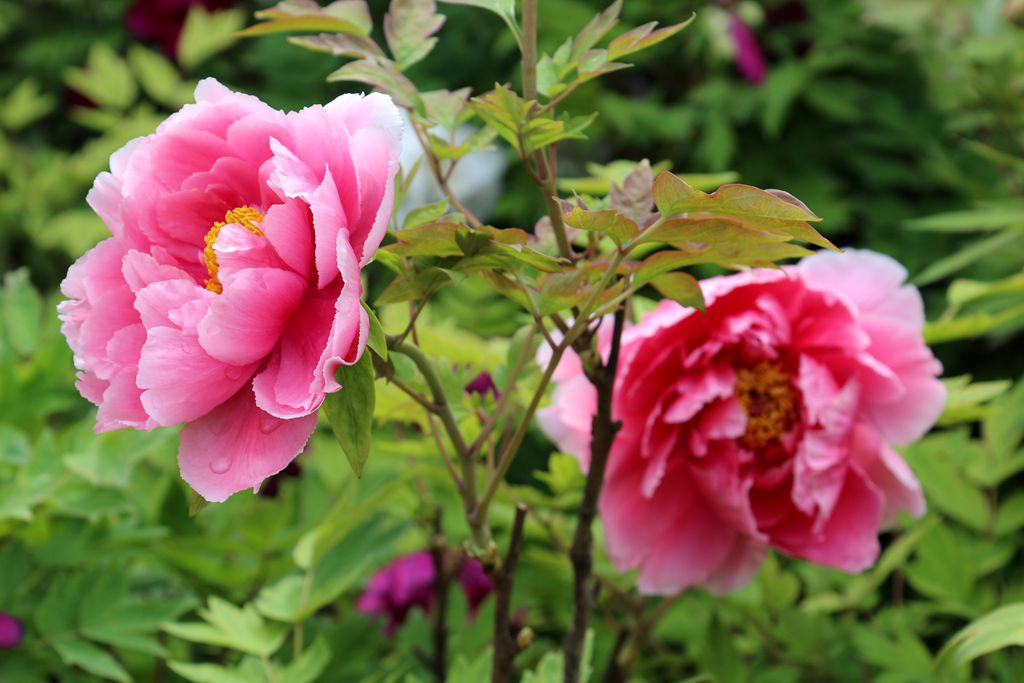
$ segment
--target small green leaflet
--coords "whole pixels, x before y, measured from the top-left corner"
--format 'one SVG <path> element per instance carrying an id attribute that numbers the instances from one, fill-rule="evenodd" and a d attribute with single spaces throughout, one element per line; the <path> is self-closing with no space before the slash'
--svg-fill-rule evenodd
<path id="1" fill-rule="evenodd" d="M 337 372 L 338 381 L 342 386 L 341 390 L 328 395 L 323 406 L 335 437 L 357 477 L 361 477 L 365 463 L 370 453 L 372 424 L 375 401 L 374 372 L 370 356 L 366 353 L 352 366 L 341 366 Z"/>

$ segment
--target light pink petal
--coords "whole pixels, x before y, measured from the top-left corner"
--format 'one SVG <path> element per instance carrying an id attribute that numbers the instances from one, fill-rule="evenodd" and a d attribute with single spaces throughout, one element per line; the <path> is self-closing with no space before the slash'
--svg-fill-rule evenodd
<path id="1" fill-rule="evenodd" d="M 141 401 L 150 417 L 159 425 L 169 426 L 193 420 L 207 413 L 231 397 L 248 381 L 257 367 L 256 362 L 246 366 L 227 365 L 209 356 L 199 344 L 196 336 L 167 326 L 149 329 L 139 365 L 137 384 L 143 391 Z"/>
<path id="2" fill-rule="evenodd" d="M 378 128 L 389 136 L 389 155 L 396 159 L 402 150 L 403 122 L 398 110 L 390 98 L 380 93 L 371 93 L 364 96 L 345 93 L 323 107 L 330 116 L 340 116 L 345 122 L 347 128 L 351 131 L 367 128 Z"/>
<path id="3" fill-rule="evenodd" d="M 247 365 L 264 357 L 276 346 L 288 318 L 299 303 L 306 288 L 304 280 L 292 272 L 271 268 L 259 268 L 239 272 L 225 287 L 223 292 L 210 303 L 208 312 L 199 324 L 199 342 L 209 355 L 225 363 L 241 366 Z"/>
<path id="4" fill-rule="evenodd" d="M 581 374 L 576 377 L 557 384 L 552 394 L 550 406 L 537 412 L 537 421 L 542 430 L 557 446 L 561 451 L 575 456 L 584 472 L 588 470 L 590 458 L 591 427 L 597 406 L 597 397 L 596 390 L 586 377 Z"/>
<path id="5" fill-rule="evenodd" d="M 875 486 L 879 488 L 885 498 L 885 506 L 881 522 L 883 528 L 891 527 L 897 520 L 900 511 L 904 511 L 915 517 L 921 517 L 927 508 L 920 484 L 902 457 L 886 444 L 878 439 L 871 428 L 865 425 L 859 425 L 855 431 L 855 437 L 851 449 L 851 456 Z"/>
<path id="6" fill-rule="evenodd" d="M 899 295 L 896 303 L 902 307 L 899 316 L 909 325 L 919 329 L 923 323 L 923 309 L 918 298 L 916 303 L 909 301 L 905 293 L 899 294 L 907 275 L 905 268 L 892 258 L 882 254 L 866 250 L 847 249 L 842 253 L 822 251 L 803 259 L 796 268 L 803 280 L 811 287 L 820 291 L 827 291 L 840 296 L 850 302 L 863 314 L 868 314 L 880 309 L 891 313 L 892 297 Z"/>
<path id="7" fill-rule="evenodd" d="M 204 313 L 217 295 L 188 279 L 175 279 L 155 282 L 144 287 L 135 295 L 134 306 L 146 328 L 163 326 L 182 327 L 182 320 L 178 314 L 196 305 Z M 195 330 L 195 324 L 190 327 Z"/>
<path id="8" fill-rule="evenodd" d="M 309 278 L 313 262 L 313 235 L 308 207 L 299 201 L 290 200 L 282 204 L 276 204 L 267 211 L 262 226 L 265 238 L 276 252 L 279 258 L 292 270 L 305 279 Z"/>
<path id="9" fill-rule="evenodd" d="M 763 562 L 766 551 L 765 543 L 740 535 L 733 544 L 728 555 L 709 577 L 702 582 L 702 586 L 714 595 L 724 595 L 737 590 L 747 584 L 756 574 Z"/>
<path id="10" fill-rule="evenodd" d="M 244 387 L 229 400 L 199 419 L 186 425 L 180 435 L 179 463 L 183 479 L 204 498 L 212 502 L 222 502 L 234 493 L 249 488 L 257 488 L 263 480 L 285 468 L 304 448 L 316 425 L 316 416 L 312 415 L 291 420 L 279 420 L 257 408 L 250 387 Z"/>
<path id="11" fill-rule="evenodd" d="M 94 429 L 95 433 L 101 433 L 129 427 L 142 430 L 148 429 L 148 417 L 140 401 L 140 391 L 135 383 L 134 373 L 128 372 L 121 372 L 114 376 L 105 390 L 97 411 L 97 420 Z"/>

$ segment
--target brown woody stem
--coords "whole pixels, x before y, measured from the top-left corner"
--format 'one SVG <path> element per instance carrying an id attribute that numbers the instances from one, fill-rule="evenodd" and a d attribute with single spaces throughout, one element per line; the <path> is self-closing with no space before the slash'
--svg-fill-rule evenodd
<path id="1" fill-rule="evenodd" d="M 523 535 L 523 531 L 527 510 L 526 506 L 520 503 L 517 506 L 507 553 L 500 569 L 494 579 L 496 600 L 494 626 L 494 655 L 491 682 L 496 683 L 507 683 L 511 678 L 514 667 L 514 660 L 519 648 L 511 623 L 511 596 Z"/>
<path id="2" fill-rule="evenodd" d="M 612 418 L 612 401 L 624 320 L 624 310 L 620 308 L 615 314 L 610 353 L 607 363 L 587 372 L 588 378 L 597 390 L 597 409 L 592 424 L 591 460 L 570 554 L 574 575 L 574 604 L 572 625 L 564 644 L 564 683 L 579 683 L 584 642 L 592 611 L 595 591 L 595 579 L 593 573 L 593 540 L 592 525 L 597 513 L 597 507 L 609 454 L 616 434 L 620 426 Z"/>

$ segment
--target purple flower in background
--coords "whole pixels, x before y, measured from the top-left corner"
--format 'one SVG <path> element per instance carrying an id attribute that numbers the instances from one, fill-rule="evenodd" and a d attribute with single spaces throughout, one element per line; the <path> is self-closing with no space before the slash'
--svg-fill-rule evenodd
<path id="1" fill-rule="evenodd" d="M 483 396 L 490 392 L 497 398 L 501 395 L 495 384 L 491 375 L 487 372 L 483 371 L 467 384 L 464 389 L 465 393 L 470 395 L 475 394 Z"/>
<path id="2" fill-rule="evenodd" d="M 178 40 L 187 15 L 190 8 L 195 5 L 201 5 L 210 10 L 228 7 L 233 4 L 233 0 L 136 0 L 124 15 L 125 27 L 131 35 L 140 40 L 151 41 L 159 43 L 164 52 L 172 58 L 176 57 Z"/>
<path id="3" fill-rule="evenodd" d="M 22 639 L 24 631 L 22 622 L 16 618 L 6 613 L 0 612 L 0 649 L 12 648 L 18 645 Z"/>
<path id="4" fill-rule="evenodd" d="M 433 610 L 436 572 L 434 557 L 430 551 L 419 551 L 398 557 L 371 577 L 366 589 L 357 602 L 357 608 L 361 613 L 388 618 L 384 633 L 390 637 L 407 617 L 411 609 L 417 606 L 427 613 Z M 471 558 L 463 558 L 457 577 L 469 604 L 470 614 L 474 615 L 482 602 L 492 590 L 492 585 L 479 562 Z"/>
<path id="5" fill-rule="evenodd" d="M 751 30 L 736 13 L 729 16 L 729 30 L 734 50 L 734 57 L 738 71 L 750 84 L 759 85 L 764 81 L 767 75 L 768 68 L 763 54 L 755 36 Z"/>

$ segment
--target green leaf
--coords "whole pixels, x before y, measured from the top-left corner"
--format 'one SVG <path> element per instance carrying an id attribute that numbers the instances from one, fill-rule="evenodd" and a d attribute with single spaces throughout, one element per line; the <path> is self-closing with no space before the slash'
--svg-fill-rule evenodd
<path id="1" fill-rule="evenodd" d="M 611 29 L 617 24 L 622 6 L 622 0 L 616 0 L 602 12 L 591 19 L 572 40 L 571 52 L 567 61 L 573 63 L 577 62 L 585 52 L 591 49 L 606 36 Z"/>
<path id="2" fill-rule="evenodd" d="M 177 108 L 192 100 L 194 84 L 186 84 L 172 63 L 161 55 L 140 45 L 132 45 L 128 51 L 128 62 L 146 93 L 156 101 L 169 107 Z"/>
<path id="3" fill-rule="evenodd" d="M 27 77 L 16 86 L 12 88 L 4 101 L 0 105 L 0 126 L 12 131 L 16 131 L 44 116 L 52 110 L 55 103 L 53 97 L 41 92 L 35 80 Z"/>
<path id="4" fill-rule="evenodd" d="M 210 596 L 207 609 L 198 611 L 204 622 L 175 622 L 163 624 L 163 630 L 172 635 L 189 641 L 224 647 L 259 656 L 269 656 L 278 650 L 288 633 L 288 625 L 274 622 L 266 622 L 251 604 L 239 608 L 216 596 Z"/>
<path id="5" fill-rule="evenodd" d="M 284 0 L 272 8 L 256 11 L 256 17 L 267 21 L 249 27 L 239 33 L 240 36 L 254 36 L 293 31 L 315 31 L 332 32 L 368 36 L 372 28 L 372 18 L 365 0 L 337 0 L 322 8 L 315 0 Z"/>
<path id="6" fill-rule="evenodd" d="M 915 284 L 922 286 L 944 278 L 957 272 L 984 258 L 1003 250 L 1015 244 L 1021 239 L 1021 235 L 1018 231 L 1007 230 L 971 243 L 953 254 L 937 260 L 912 279 Z"/>
<path id="7" fill-rule="evenodd" d="M 697 14 L 692 14 L 690 18 L 681 23 L 655 30 L 658 22 L 651 22 L 626 32 L 613 39 L 608 46 L 608 60 L 615 60 L 653 46 L 671 37 L 686 28 L 695 18 Z"/>
<path id="8" fill-rule="evenodd" d="M 1017 203 L 1000 203 L 974 209 L 943 213 L 907 221 L 903 224 L 909 229 L 914 230 L 949 233 L 960 233 L 979 232 L 1024 227 L 1024 205 Z"/>
<path id="9" fill-rule="evenodd" d="M 518 43 L 522 43 L 522 35 L 519 27 L 516 21 L 515 10 L 515 0 L 440 0 L 444 3 L 451 4 L 473 6 L 491 11 L 501 17 L 512 32 Z"/>
<path id="10" fill-rule="evenodd" d="M 251 673 L 237 669 L 232 669 L 212 664 L 195 664 L 187 662 L 168 661 L 169 668 L 183 678 L 194 683 L 254 683 Z"/>
<path id="11" fill-rule="evenodd" d="M 927 322 L 924 329 L 924 339 L 929 344 L 935 344 L 963 339 L 981 337 L 997 331 L 1006 326 L 1024 319 L 1024 303 L 995 313 L 980 311 L 961 315 L 947 319 L 943 319 Z"/>
<path id="12" fill-rule="evenodd" d="M 345 56 L 357 59 L 385 58 L 384 52 L 370 37 L 352 34 L 335 34 L 323 33 L 315 36 L 291 36 L 287 37 L 287 42 L 312 51 L 321 52 L 338 56 Z"/>
<path id="13" fill-rule="evenodd" d="M 40 341 L 40 326 L 42 311 L 42 299 L 29 280 L 28 268 L 22 268 L 5 274 L 0 304 L 2 315 L 0 319 L 7 338 L 14 350 L 25 356 L 31 355 L 36 349 Z"/>
<path id="14" fill-rule="evenodd" d="M 361 304 L 368 316 L 370 327 L 367 342 L 367 346 L 383 360 L 387 360 L 388 356 L 386 337 L 381 324 L 374 311 L 362 300 Z"/>
<path id="15" fill-rule="evenodd" d="M 936 664 L 938 672 L 950 674 L 958 667 L 964 666 L 979 657 L 1010 646 L 1024 646 L 1024 603 L 1017 603 L 1003 606 L 987 614 L 968 625 L 951 638 L 939 653 Z"/>
<path id="16" fill-rule="evenodd" d="M 692 276 L 686 273 L 678 272 L 669 272 L 653 278 L 650 284 L 661 294 L 665 297 L 671 299 L 684 306 L 695 308 L 703 312 L 705 308 L 704 298 L 698 281 Z"/>
<path id="17" fill-rule="evenodd" d="M 329 394 L 324 403 L 325 412 L 335 437 L 357 477 L 361 477 L 365 463 L 370 453 L 375 393 L 374 392 L 374 371 L 370 357 L 365 353 L 354 365 L 341 365 L 338 370 L 338 380 L 342 387 L 339 391 Z"/>
<path id="18" fill-rule="evenodd" d="M 130 683 L 131 677 L 121 664 L 108 652 L 93 644 L 83 640 L 61 638 L 53 642 L 53 646 L 65 664 L 79 667 L 87 672 L 104 679 L 116 681 L 120 683 Z"/>
<path id="19" fill-rule="evenodd" d="M 121 110 L 127 109 L 136 99 L 138 92 L 135 81 L 127 64 L 110 46 L 102 42 L 97 42 L 91 48 L 84 68 L 72 68 L 65 71 L 65 80 L 67 84 L 101 106 Z"/>
<path id="20" fill-rule="evenodd" d="M 426 224 L 435 222 L 445 215 L 448 209 L 449 204 L 447 198 L 440 201 L 413 209 L 407 215 L 402 228 L 404 230 Z"/>
<path id="21" fill-rule="evenodd" d="M 452 281 L 451 272 L 435 267 L 429 267 L 421 272 L 409 271 L 395 278 L 376 299 L 375 306 L 379 307 L 387 304 L 413 300 L 429 295 Z"/>
<path id="22" fill-rule="evenodd" d="M 572 270 L 562 273 L 553 273 L 544 278 L 540 288 L 537 305 L 539 312 L 543 315 L 547 315 L 565 310 L 581 303 L 593 293 L 593 286 L 590 281 L 588 273 L 582 270 Z"/>
<path id="23" fill-rule="evenodd" d="M 178 61 L 186 70 L 191 70 L 210 57 L 228 48 L 236 42 L 237 36 L 245 21 L 242 11 L 234 9 L 209 12 L 201 4 L 191 5 L 182 29 L 178 43 Z"/>
<path id="24" fill-rule="evenodd" d="M 445 680 L 448 683 L 480 683 L 489 679 L 491 671 L 493 654 L 489 648 L 472 660 L 461 654 L 456 657 Z"/>
<path id="25" fill-rule="evenodd" d="M 310 647 L 306 648 L 300 656 L 278 672 L 278 683 L 313 683 L 325 670 L 331 659 L 331 651 L 327 643 L 322 636 L 318 636 Z"/>
<path id="26" fill-rule="evenodd" d="M 620 246 L 637 236 L 639 229 L 635 221 L 614 209 L 609 209 L 594 211 L 589 211 L 577 206 L 570 211 L 564 213 L 564 221 L 570 226 L 577 229 L 609 236 Z"/>
<path id="27" fill-rule="evenodd" d="M 404 70 L 423 59 L 434 48 L 438 39 L 433 36 L 445 22 L 445 16 L 436 13 L 436 6 L 434 0 L 392 0 L 389 10 L 384 19 L 384 34 L 393 57 L 400 69 Z"/>

